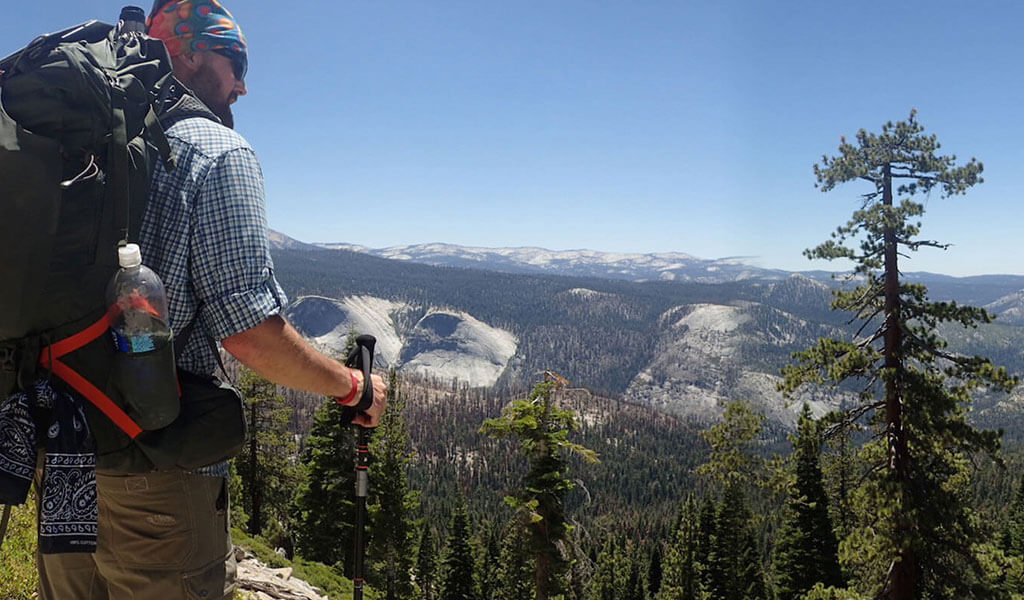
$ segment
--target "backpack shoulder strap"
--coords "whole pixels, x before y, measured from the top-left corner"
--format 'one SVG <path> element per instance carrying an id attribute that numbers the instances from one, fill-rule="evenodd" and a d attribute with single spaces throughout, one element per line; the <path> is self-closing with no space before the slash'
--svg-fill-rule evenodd
<path id="1" fill-rule="evenodd" d="M 220 119 L 190 90 L 176 78 L 171 78 L 163 88 L 157 102 L 157 111 L 160 123 L 165 130 L 169 128 L 175 123 L 186 118 L 201 117 L 220 123 Z"/>

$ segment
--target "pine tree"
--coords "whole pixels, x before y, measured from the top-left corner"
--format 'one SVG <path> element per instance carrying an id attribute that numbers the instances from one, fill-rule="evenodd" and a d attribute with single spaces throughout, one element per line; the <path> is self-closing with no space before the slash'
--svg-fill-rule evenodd
<path id="1" fill-rule="evenodd" d="M 301 470 L 292 464 L 292 457 L 296 452 L 296 446 L 287 430 L 291 409 L 285 406 L 283 396 L 278 393 L 275 385 L 243 366 L 238 384 L 239 390 L 245 399 L 249 428 L 246 451 L 234 462 L 242 484 L 241 497 L 245 512 L 248 516 L 248 532 L 253 535 L 262 535 L 272 520 L 277 520 L 278 525 L 289 520 L 289 509 L 295 489 L 301 481 Z"/>
<path id="2" fill-rule="evenodd" d="M 702 566 L 700 573 L 700 583 L 703 590 L 711 589 L 711 578 L 710 565 L 712 549 L 712 541 L 716 536 L 716 509 L 715 504 L 710 495 L 705 495 L 701 503 L 698 516 L 698 531 L 695 546 L 695 561 Z"/>
<path id="3" fill-rule="evenodd" d="M 477 584 L 478 600 L 493 600 L 498 586 L 496 575 L 501 567 L 500 549 L 500 540 L 493 527 L 486 527 L 485 535 L 481 545 L 475 577 Z"/>
<path id="4" fill-rule="evenodd" d="M 1009 517 L 1003 541 L 1003 547 L 1007 554 L 1020 558 L 1024 558 L 1024 477 L 1021 477 L 1020 483 L 1016 491 L 1013 502 L 1011 503 Z"/>
<path id="5" fill-rule="evenodd" d="M 820 582 L 826 586 L 839 586 L 843 584 L 838 555 L 838 545 L 828 511 L 828 499 L 825 493 L 820 466 L 821 435 L 806 403 L 798 421 L 797 433 L 794 439 L 796 480 L 791 490 L 784 521 L 776 541 L 776 597 L 780 600 L 796 600 Z"/>
<path id="6" fill-rule="evenodd" d="M 588 586 L 585 596 L 586 600 L 622 600 L 626 581 L 628 567 L 624 563 L 624 557 L 614 536 L 609 536 L 598 556 L 595 571 Z"/>
<path id="7" fill-rule="evenodd" d="M 626 579 L 624 587 L 623 600 L 646 600 L 646 594 L 644 580 L 641 573 L 639 555 L 635 548 L 631 549 L 627 547 L 627 554 L 630 558 L 626 561 L 629 563 L 628 575 Z"/>
<path id="8" fill-rule="evenodd" d="M 647 595 L 652 598 L 656 597 L 661 587 L 663 576 L 663 561 L 662 544 L 655 543 L 649 560 L 647 574 Z"/>
<path id="9" fill-rule="evenodd" d="M 439 600 L 476 600 L 474 580 L 474 563 L 471 545 L 467 511 L 464 499 L 460 496 L 457 502 L 441 563 L 441 571 Z"/>
<path id="10" fill-rule="evenodd" d="M 400 600 L 412 597 L 414 589 L 412 579 L 414 525 L 409 515 L 418 507 L 417 494 L 408 489 L 406 470 L 410 457 L 408 434 L 403 415 L 405 402 L 396 372 L 393 368 L 389 373 L 388 396 L 388 408 L 374 432 L 370 447 L 373 464 L 370 471 L 372 480 L 369 511 L 371 516 L 372 530 L 367 552 L 371 570 L 370 585 L 383 592 L 386 600 Z"/>
<path id="11" fill-rule="evenodd" d="M 864 447 L 860 455 L 867 463 L 867 474 L 850 496 L 860 521 L 844 542 L 844 555 L 865 593 L 893 600 L 930 597 L 968 598 L 985 592 L 984 571 L 972 547 L 982 539 L 966 500 L 966 462 L 973 453 L 998 451 L 1000 435 L 968 426 L 966 416 L 973 392 L 981 387 L 1008 392 L 1018 381 L 983 357 L 952 354 L 937 330 L 946 323 L 972 328 L 993 318 L 984 310 L 951 302 L 931 302 L 925 286 L 901 280 L 899 256 L 922 247 L 947 248 L 938 242 L 918 239 L 924 206 L 914 198 L 937 190 L 943 198 L 965 193 L 981 180 L 982 165 L 975 158 L 958 167 L 955 156 L 940 156 L 935 135 L 926 136 L 913 111 L 907 121 L 883 125 L 880 135 L 859 131 L 855 144 L 842 139 L 838 156 L 826 157 L 814 167 L 819 189 L 826 192 L 845 182 L 859 180 L 869 184 L 848 224 L 838 228 L 830 240 L 804 253 L 811 259 L 849 259 L 862 285 L 836 292 L 832 309 L 851 311 L 862 324 L 855 340 L 821 339 L 816 346 L 796 355 L 798 363 L 784 369 L 786 393 L 807 382 L 837 386 L 851 378 L 861 381 L 859 402 L 846 411 L 844 423 L 853 424 L 866 419 L 874 426 L 877 439 Z"/>
<path id="12" fill-rule="evenodd" d="M 509 497 L 505 500 L 522 515 L 530 534 L 530 546 L 534 556 L 536 600 L 545 600 L 563 591 L 565 578 L 569 564 L 561 546 L 566 542 L 569 526 L 564 506 L 565 495 L 574 485 L 567 475 L 566 453 L 575 453 L 592 462 L 598 461 L 595 453 L 579 444 L 569 441 L 569 433 L 578 429 L 575 412 L 558 408 L 555 394 L 567 384 L 564 379 L 552 373 L 548 373 L 545 381 L 537 384 L 528 398 L 516 401 L 504 409 L 502 417 L 485 421 L 480 431 L 495 437 L 514 437 L 519 440 L 521 450 L 530 465 L 517 497 Z"/>
<path id="13" fill-rule="evenodd" d="M 765 596 L 764 580 L 755 538 L 751 525 L 752 517 L 738 482 L 733 481 L 726 486 L 722 502 L 716 517 L 715 534 L 712 539 L 709 561 L 710 586 L 711 598 L 715 600 L 762 600 Z"/>
<path id="14" fill-rule="evenodd" d="M 700 530 L 698 507 L 692 496 L 685 503 L 680 513 L 677 528 L 667 547 L 662 580 L 659 593 L 655 596 L 656 600 L 701 600 L 706 597 L 702 574 L 704 567 L 698 559 Z"/>
<path id="15" fill-rule="evenodd" d="M 761 483 L 765 480 L 765 462 L 752 448 L 760 435 L 764 416 L 754 412 L 749 402 L 733 401 L 726 406 L 722 421 L 699 433 L 712 448 L 708 462 L 698 467 L 697 474 L 710 476 L 718 483 L 736 482 L 748 488 Z"/>
<path id="16" fill-rule="evenodd" d="M 861 429 L 851 424 L 840 427 L 832 428 L 832 419 L 841 418 L 842 410 L 824 417 L 821 427 L 832 429 L 831 435 L 823 436 L 825 451 L 822 456 L 822 472 L 830 505 L 830 512 L 833 516 L 837 539 L 843 539 L 851 533 L 855 525 L 853 511 L 851 505 L 851 491 L 857 476 L 857 466 L 856 453 L 852 442 L 851 429 Z"/>
<path id="17" fill-rule="evenodd" d="M 296 545 L 298 552 L 305 558 L 331 565 L 343 571 L 346 576 L 351 576 L 354 542 L 355 507 L 354 502 L 354 462 L 355 434 L 352 427 L 343 420 L 343 407 L 330 401 L 317 409 L 302 460 L 308 472 L 307 482 L 299 490 L 294 507 L 297 522 Z"/>
<path id="18" fill-rule="evenodd" d="M 534 600 L 535 596 L 533 581 L 534 568 L 532 564 L 532 559 L 527 550 L 529 540 L 526 529 L 517 523 L 516 525 L 508 528 L 501 545 L 500 557 L 496 574 L 497 587 L 494 591 L 494 600 Z"/>
<path id="19" fill-rule="evenodd" d="M 436 589 L 438 569 L 438 563 L 437 550 L 434 542 L 429 523 L 425 522 L 422 526 L 418 545 L 414 570 L 415 574 L 415 582 L 419 592 L 419 597 L 423 600 L 433 600 L 436 596 Z"/>

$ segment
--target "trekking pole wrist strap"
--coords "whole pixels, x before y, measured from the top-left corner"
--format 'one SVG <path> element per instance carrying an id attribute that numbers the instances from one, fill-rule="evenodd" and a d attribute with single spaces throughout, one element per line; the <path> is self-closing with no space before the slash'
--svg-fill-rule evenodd
<path id="1" fill-rule="evenodd" d="M 353 404 L 352 404 L 359 390 L 359 383 L 354 369 L 349 368 L 349 372 L 351 379 L 351 391 L 344 397 L 335 397 L 336 402 L 344 406 L 358 406 Z M 359 404 L 362 404 L 361 400 Z"/>

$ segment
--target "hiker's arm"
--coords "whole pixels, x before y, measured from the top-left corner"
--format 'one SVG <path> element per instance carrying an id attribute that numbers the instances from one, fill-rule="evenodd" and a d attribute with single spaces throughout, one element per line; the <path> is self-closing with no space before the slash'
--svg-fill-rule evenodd
<path id="1" fill-rule="evenodd" d="M 361 372 L 349 369 L 339 362 L 320 353 L 304 340 L 298 332 L 279 315 L 272 315 L 255 327 L 221 340 L 224 348 L 243 364 L 271 382 L 288 387 L 325 395 L 343 398 L 350 394 L 352 378 L 350 373 L 354 373 L 359 386 L 356 397 L 360 397 L 364 383 Z M 369 421 L 357 416 L 357 423 L 373 427 L 377 424 L 386 404 L 386 387 L 382 378 L 373 374 L 372 379 L 374 390 L 374 406 L 368 410 Z"/>

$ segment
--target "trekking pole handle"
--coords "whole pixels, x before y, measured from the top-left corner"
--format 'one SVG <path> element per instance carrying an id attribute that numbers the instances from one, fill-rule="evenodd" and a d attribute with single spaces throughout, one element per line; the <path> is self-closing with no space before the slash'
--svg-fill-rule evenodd
<path id="1" fill-rule="evenodd" d="M 363 375 L 363 389 L 361 398 L 357 405 L 344 407 L 342 418 L 345 423 L 351 423 L 357 414 L 361 413 L 373 405 L 373 395 L 372 370 L 374 358 L 374 352 L 376 340 L 374 336 L 368 335 L 359 335 L 356 340 L 356 345 L 350 352 L 345 362 L 346 367 L 360 370 Z"/>

